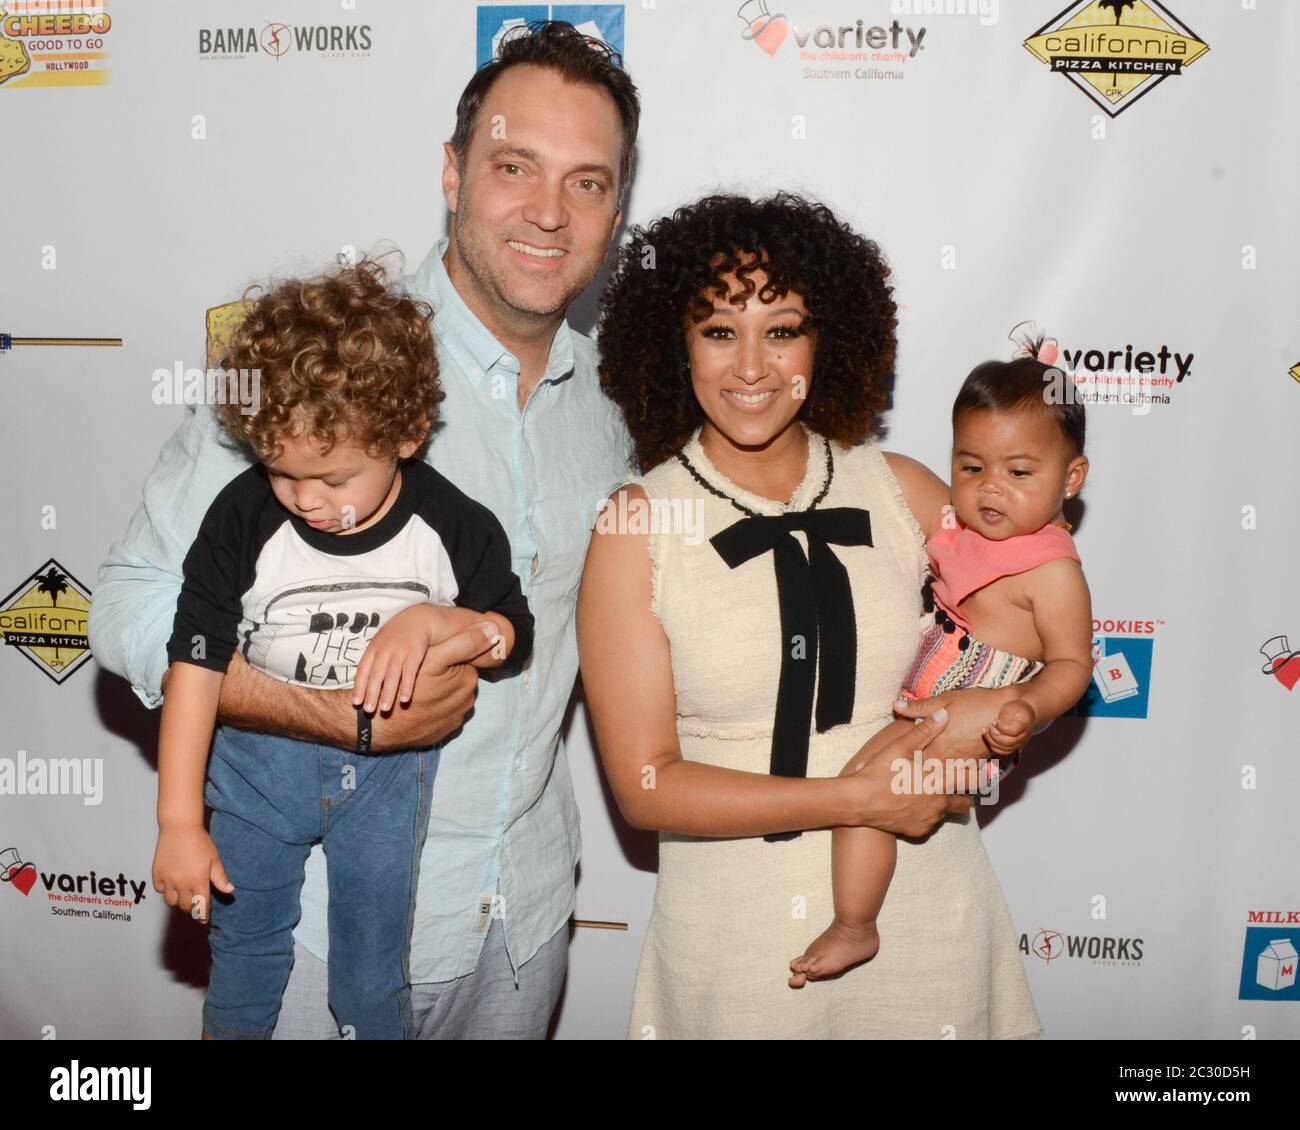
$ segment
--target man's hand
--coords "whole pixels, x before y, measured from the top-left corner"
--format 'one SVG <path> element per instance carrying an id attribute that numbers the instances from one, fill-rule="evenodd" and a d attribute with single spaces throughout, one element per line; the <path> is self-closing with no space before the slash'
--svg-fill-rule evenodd
<path id="1" fill-rule="evenodd" d="M 218 721 L 240 729 L 276 734 L 348 750 L 354 749 L 357 741 L 357 717 L 352 688 L 325 690 L 286 684 L 252 668 L 236 651 L 222 681 Z M 479 672 L 469 661 L 482 646 L 482 633 L 461 633 L 428 649 L 416 680 L 411 702 L 373 717 L 371 749 L 375 752 L 430 748 L 460 728 L 473 705 Z"/>
<path id="2" fill-rule="evenodd" d="M 388 712 L 396 701 L 404 705 L 411 700 L 418 673 L 436 644 L 448 640 L 457 629 L 447 630 L 447 609 L 429 604 L 418 604 L 404 609 L 383 626 L 369 642 L 355 675 L 352 702 L 354 706 L 364 706 L 366 713 Z M 487 650 L 501 636 L 495 625 L 487 621 L 465 628 L 478 650 L 470 659 Z M 452 651 L 460 655 L 461 648 Z"/>
<path id="3" fill-rule="evenodd" d="M 463 632 L 429 648 L 418 674 L 410 702 L 385 713 L 375 714 L 372 727 L 373 739 L 372 748 L 377 752 L 430 747 L 459 729 L 473 704 L 477 688 L 478 670 L 468 662 L 484 648 L 483 634 L 477 631 Z"/>

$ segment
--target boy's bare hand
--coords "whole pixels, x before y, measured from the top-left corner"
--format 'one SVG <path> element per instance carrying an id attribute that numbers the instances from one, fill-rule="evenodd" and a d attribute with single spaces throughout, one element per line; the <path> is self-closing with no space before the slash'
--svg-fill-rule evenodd
<path id="1" fill-rule="evenodd" d="M 197 921 L 208 921 L 211 898 L 211 886 L 215 886 L 224 893 L 231 893 L 236 889 L 227 876 L 214 843 L 205 829 L 199 824 L 180 827 L 165 827 L 160 830 L 152 871 L 154 890 L 164 895 L 166 903 L 191 914 Z"/>
<path id="2" fill-rule="evenodd" d="M 370 641 L 359 665 L 353 688 L 353 706 L 362 706 L 367 713 L 389 712 L 396 703 L 406 704 L 411 701 L 418 673 L 426 658 L 439 643 L 449 642 L 445 626 L 446 614 L 441 607 L 421 603 L 404 609 L 383 626 Z M 452 649 L 448 654 L 458 654 L 472 647 L 478 647 L 468 658 L 474 658 L 488 647 L 498 634 L 494 625 L 486 622 L 465 630 L 468 636 L 461 647 Z"/>
<path id="3" fill-rule="evenodd" d="M 411 701 L 388 714 L 381 713 L 375 717 L 372 748 L 377 752 L 430 747 L 460 728 L 474 701 L 479 673 L 470 661 L 484 650 L 485 637 L 476 630 L 461 632 L 429 648 L 419 670 Z"/>

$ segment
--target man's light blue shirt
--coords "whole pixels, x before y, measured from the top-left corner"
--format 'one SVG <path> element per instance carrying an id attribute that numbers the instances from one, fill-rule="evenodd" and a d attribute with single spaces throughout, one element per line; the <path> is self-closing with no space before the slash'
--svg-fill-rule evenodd
<path id="1" fill-rule="evenodd" d="M 515 971 L 563 926 L 575 907 L 574 871 L 580 852 L 579 819 L 560 730 L 578 669 L 574 608 L 588 541 L 602 500 L 633 474 L 630 439 L 618 408 L 599 390 L 594 342 L 562 322 L 553 339 L 546 370 L 521 411 L 517 399 L 519 360 L 497 341 L 454 289 L 442 261 L 449 239 L 442 238 L 406 285 L 433 306 L 436 349 L 445 398 L 423 458 L 497 516 L 511 541 L 513 563 L 536 621 L 535 649 L 521 672 L 480 678 L 475 708 L 462 730 L 442 747 L 419 878 L 411 954 L 413 983 L 446 981 L 474 971 L 492 916 L 500 917 Z M 99 664 L 127 678 L 146 706 L 158 706 L 184 558 L 212 499 L 251 459 L 219 430 L 208 406 L 197 406 L 164 446 L 125 535 L 99 570 L 88 626 L 92 650 Z M 327 958 L 327 892 L 324 853 L 318 844 L 308 860 L 297 940 L 320 958 Z"/>

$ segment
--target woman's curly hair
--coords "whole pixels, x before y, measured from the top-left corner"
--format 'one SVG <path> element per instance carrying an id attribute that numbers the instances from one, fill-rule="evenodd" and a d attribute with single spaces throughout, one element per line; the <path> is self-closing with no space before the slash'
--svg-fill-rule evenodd
<path id="1" fill-rule="evenodd" d="M 879 413 L 887 406 L 896 348 L 896 312 L 889 268 L 877 244 L 855 232 L 824 205 L 784 191 L 757 201 L 733 194 L 712 194 L 645 227 L 632 227 L 629 242 L 620 249 L 608 287 L 601 298 L 598 337 L 600 378 L 604 391 L 622 408 L 643 473 L 678 452 L 706 418 L 692 390 L 686 340 L 687 318 L 698 324 L 713 314 L 712 296 L 728 297 L 723 276 L 734 271 L 746 290 L 730 300 L 735 304 L 757 294 L 767 304 L 792 291 L 802 296 L 809 312 L 801 328 L 816 330 L 815 368 L 799 418 L 811 429 L 848 446 L 873 433 Z M 762 290 L 749 275 L 760 269 L 768 275 Z M 746 268 L 741 264 L 756 257 L 760 260 Z"/>
<path id="2" fill-rule="evenodd" d="M 402 443 L 422 440 L 435 423 L 442 398 L 431 326 L 432 308 L 422 301 L 392 287 L 382 263 L 365 256 L 357 264 L 311 278 L 282 280 L 251 302 L 249 296 L 262 288 L 250 287 L 243 298 L 249 312 L 234 332 L 218 363 L 221 369 L 260 371 L 258 411 L 245 416 L 239 403 L 221 403 L 214 409 L 219 423 L 265 462 L 278 458 L 283 437 L 312 438 L 327 452 L 336 442 L 348 441 L 364 448 L 373 457 L 393 457 Z"/>

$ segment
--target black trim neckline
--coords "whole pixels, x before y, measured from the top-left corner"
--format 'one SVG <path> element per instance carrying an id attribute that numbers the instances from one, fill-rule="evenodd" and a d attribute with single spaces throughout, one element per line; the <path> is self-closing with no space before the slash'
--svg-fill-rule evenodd
<path id="1" fill-rule="evenodd" d="M 416 492 L 411 480 L 413 471 L 418 476 L 419 461 L 400 463 L 401 481 L 398 495 L 389 509 L 378 522 L 371 526 L 350 534 L 344 534 L 315 529 L 299 516 L 286 509 L 290 522 L 300 538 L 311 547 L 335 556 L 355 556 L 381 547 L 398 534 L 407 524 L 415 511 Z"/>

